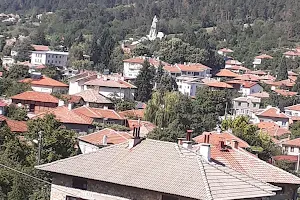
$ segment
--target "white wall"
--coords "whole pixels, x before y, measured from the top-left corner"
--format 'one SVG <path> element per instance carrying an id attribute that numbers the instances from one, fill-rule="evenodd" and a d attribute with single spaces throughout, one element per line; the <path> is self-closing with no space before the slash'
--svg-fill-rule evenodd
<path id="1" fill-rule="evenodd" d="M 116 92 L 119 96 L 119 97 L 123 99 L 124 98 L 133 100 L 134 98 L 134 93 L 135 89 L 123 88 L 120 89 L 120 88 L 101 87 L 100 86 L 99 93 L 102 95 L 106 97 L 110 97 L 114 95 Z"/>
<path id="2" fill-rule="evenodd" d="M 80 140 L 79 141 L 79 145 L 80 149 L 83 154 L 88 153 L 94 152 L 100 149 L 99 148 L 99 147 L 96 146 L 85 142 Z"/>
<path id="3" fill-rule="evenodd" d="M 254 85 L 253 87 L 249 88 L 241 88 L 241 91 L 243 96 L 247 96 L 254 93 L 259 93 L 257 92 L 263 91 L 263 88 L 258 84 Z"/>
<path id="4" fill-rule="evenodd" d="M 283 144 L 284 148 L 283 146 L 283 151 L 288 155 L 299 155 L 300 151 L 299 153 L 299 148 L 298 147 L 284 146 Z M 293 152 L 292 150 L 293 147 Z"/>
<path id="5" fill-rule="evenodd" d="M 46 56 L 46 64 L 58 66 L 60 67 L 67 66 L 67 64 L 68 56 L 66 55 L 57 54 L 51 53 L 47 53 Z"/>
<path id="6" fill-rule="evenodd" d="M 0 115 L 4 115 L 4 107 L 0 107 Z"/>
<path id="7" fill-rule="evenodd" d="M 67 88 L 59 87 L 42 86 L 36 86 L 32 85 L 31 87 L 33 91 L 42 92 L 48 93 L 59 92 L 66 92 L 68 89 Z"/>
<path id="8" fill-rule="evenodd" d="M 182 93 L 183 94 L 190 96 L 194 96 L 196 95 L 197 85 L 196 83 L 180 82 L 178 81 L 177 83 L 178 87 L 178 91 Z"/>
<path id="9" fill-rule="evenodd" d="M 285 114 L 287 114 L 289 116 L 299 116 L 300 118 L 300 111 L 290 110 L 285 110 Z"/>
<path id="10" fill-rule="evenodd" d="M 289 121 L 287 118 L 286 120 L 278 118 L 272 118 L 262 117 L 258 116 L 259 122 L 256 123 L 263 122 L 272 122 L 283 128 L 288 128 L 289 126 Z"/>
<path id="11" fill-rule="evenodd" d="M 142 64 L 134 63 L 132 63 L 124 62 L 124 70 L 123 68 L 124 77 L 135 78 L 137 77 L 139 73 L 141 68 L 142 68 Z"/>
<path id="12" fill-rule="evenodd" d="M 41 64 L 45 65 L 46 63 L 46 53 L 38 52 L 32 52 L 31 57 L 31 64 L 37 65 L 41 65 Z"/>

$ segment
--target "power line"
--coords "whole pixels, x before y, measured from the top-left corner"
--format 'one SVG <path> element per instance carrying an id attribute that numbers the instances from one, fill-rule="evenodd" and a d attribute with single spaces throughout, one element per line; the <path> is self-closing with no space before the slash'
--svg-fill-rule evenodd
<path id="1" fill-rule="evenodd" d="M 74 194 L 62 189 L 57 187 L 50 182 L 37 177 L 31 175 L 21 171 L 5 165 L 0 163 L 0 167 L 1 166 L 5 168 L 13 171 L 17 173 L 28 177 L 33 179 L 47 184 L 50 185 L 55 189 L 65 193 L 65 194 L 72 195 L 72 197 L 81 198 L 83 198 L 76 195 L 78 194 Z M 94 199 L 89 199 L 92 200 L 96 200 Z"/>

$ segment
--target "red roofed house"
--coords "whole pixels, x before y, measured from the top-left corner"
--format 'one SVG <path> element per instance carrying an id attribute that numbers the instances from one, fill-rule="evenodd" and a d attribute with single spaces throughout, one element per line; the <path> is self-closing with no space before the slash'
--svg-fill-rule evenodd
<path id="1" fill-rule="evenodd" d="M 31 86 L 32 90 L 37 91 L 35 92 L 39 92 L 54 93 L 52 92 L 67 93 L 68 91 L 68 87 L 70 87 L 66 84 L 53 79 L 45 76 L 39 75 L 35 75 L 31 78 L 27 78 L 20 81 L 21 82 L 25 83 L 29 83 Z"/>
<path id="2" fill-rule="evenodd" d="M 256 124 L 260 130 L 261 130 L 265 133 L 266 133 L 273 138 L 278 139 L 287 138 L 289 137 L 291 133 L 288 129 L 284 128 L 281 127 L 273 122 L 261 122 L 257 124 Z"/>
<path id="3" fill-rule="evenodd" d="M 254 123 L 265 122 L 273 122 L 279 126 L 280 127 L 288 129 L 289 125 L 289 117 L 285 114 L 281 112 L 280 113 L 280 109 L 275 107 L 267 106 L 267 108 L 260 112 L 256 113 L 254 120 Z"/>
<path id="4" fill-rule="evenodd" d="M 219 55 L 226 56 L 230 53 L 234 53 L 232 52 L 234 51 L 228 48 L 223 48 L 217 51 L 219 52 L 217 52 Z"/>
<path id="5" fill-rule="evenodd" d="M 225 82 L 216 81 L 213 81 L 209 82 L 203 83 L 207 86 L 212 90 L 216 90 L 229 89 L 234 89 L 232 88 L 234 87 L 229 84 Z"/>
<path id="6" fill-rule="evenodd" d="M 80 132 L 87 132 L 91 129 L 93 128 L 92 123 L 93 123 L 93 119 L 91 118 L 76 112 L 65 106 L 60 106 L 58 107 L 41 113 L 35 116 L 33 119 L 39 118 L 43 118 L 46 114 L 51 114 L 55 115 L 56 119 L 63 125 L 68 129 L 75 130 L 73 131 Z"/>
<path id="7" fill-rule="evenodd" d="M 258 83 L 254 82 L 250 82 L 246 81 L 247 82 L 242 82 L 241 87 L 241 92 L 243 96 L 247 96 L 254 93 L 262 92 L 263 90 L 263 89 Z"/>
<path id="8" fill-rule="evenodd" d="M 254 61 L 253 62 L 253 67 L 256 68 L 257 66 L 262 64 L 263 62 L 263 60 L 272 59 L 273 57 L 269 55 L 265 54 L 261 54 L 261 55 L 255 57 Z"/>
<path id="9" fill-rule="evenodd" d="M 215 75 L 220 78 L 234 78 L 239 76 L 239 75 L 235 73 L 230 71 L 231 70 L 225 69 L 221 69 L 220 72 L 219 72 Z"/>
<path id="10" fill-rule="evenodd" d="M 134 109 L 130 110 L 127 110 L 119 112 L 120 115 L 125 118 L 129 118 L 130 120 L 130 118 L 137 119 L 143 119 L 144 117 L 145 109 Z"/>
<path id="11" fill-rule="evenodd" d="M 6 124 L 8 126 L 11 132 L 19 134 L 22 134 L 28 131 L 28 129 L 26 121 L 19 121 L 10 119 L 2 115 L 0 115 L 0 127 L 3 123 Z"/>
<path id="12" fill-rule="evenodd" d="M 22 106 L 24 106 L 27 108 L 28 112 L 37 114 L 38 113 L 46 111 L 51 109 L 57 107 L 59 103 L 59 99 L 55 97 L 50 94 L 41 92 L 31 91 L 27 91 L 22 93 L 11 97 L 12 101 L 12 103 Z"/>
<path id="13" fill-rule="evenodd" d="M 269 98 L 270 94 L 269 96 L 269 93 L 265 92 L 259 92 L 257 93 L 253 93 L 248 96 L 250 96 L 259 98 L 264 99 Z"/>
<path id="14" fill-rule="evenodd" d="M 274 91 L 279 94 L 287 97 L 289 96 L 293 96 L 297 95 L 297 92 L 292 92 L 288 90 L 276 89 Z"/>
<path id="15" fill-rule="evenodd" d="M 138 75 L 146 59 L 148 60 L 151 65 L 157 68 L 161 62 L 163 66 L 169 65 L 168 63 L 161 61 L 158 59 L 146 57 L 139 56 L 141 57 L 135 57 L 128 59 L 127 59 L 123 61 L 124 65 L 123 72 L 124 77 L 133 78 L 135 79 Z"/>
<path id="16" fill-rule="evenodd" d="M 73 110 L 74 112 L 85 116 L 93 119 L 94 121 L 95 122 L 109 124 L 114 124 L 125 125 L 125 118 L 120 115 L 114 110 L 107 109 L 95 108 L 83 106 L 82 107 L 76 108 Z"/>
<path id="17" fill-rule="evenodd" d="M 123 131 L 118 131 L 108 128 L 106 128 L 99 131 L 79 137 L 78 139 L 79 141 L 79 145 L 80 149 L 83 154 L 88 153 L 90 153 L 98 150 L 103 147 L 110 145 L 114 145 L 123 143 L 127 141 L 133 137 L 130 133 Z"/>
<path id="18" fill-rule="evenodd" d="M 0 100 L 0 115 L 4 115 L 5 113 L 5 112 L 7 105 L 4 101 Z"/>
<path id="19" fill-rule="evenodd" d="M 186 76 L 190 76 L 202 78 L 211 77 L 211 68 L 208 67 L 200 63 L 186 63 L 182 64 L 176 64 L 173 66 L 165 66 L 164 70 L 170 73 L 170 75 L 174 75 L 179 76 L 177 75 Z M 175 69 L 173 68 L 177 68 L 178 70 L 175 75 Z"/>
<path id="20" fill-rule="evenodd" d="M 300 121 L 300 104 L 296 104 L 296 105 L 289 106 L 284 108 L 285 114 L 290 117 L 293 121 Z"/>
<path id="21" fill-rule="evenodd" d="M 49 46 L 41 45 L 30 45 L 33 47 L 34 51 L 49 51 L 49 49 L 50 51 Z"/>
<path id="22" fill-rule="evenodd" d="M 291 155 L 298 156 L 300 152 L 300 138 L 295 138 L 297 139 L 289 140 L 287 141 L 282 144 L 283 150 L 286 155 Z"/>

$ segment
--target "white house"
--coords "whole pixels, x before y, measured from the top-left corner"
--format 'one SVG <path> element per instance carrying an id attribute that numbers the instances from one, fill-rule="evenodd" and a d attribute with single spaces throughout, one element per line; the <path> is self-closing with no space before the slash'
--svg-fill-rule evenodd
<path id="1" fill-rule="evenodd" d="M 197 87 L 201 84 L 203 84 L 200 80 L 200 79 L 196 77 L 182 76 L 178 76 L 180 77 L 176 77 L 176 82 L 178 86 L 178 91 L 182 93 L 183 94 L 190 96 L 195 96 L 196 94 Z"/>
<path id="2" fill-rule="evenodd" d="M 240 97 L 233 99 L 233 114 L 238 116 L 239 115 L 246 115 L 251 117 L 253 113 L 254 112 L 258 110 L 260 106 L 261 99 L 256 97 L 248 96 L 250 97 Z"/>
<path id="3" fill-rule="evenodd" d="M 4 115 L 5 113 L 5 109 L 7 105 L 4 101 L 0 100 L 0 115 Z"/>
<path id="4" fill-rule="evenodd" d="M 287 141 L 282 144 L 282 147 L 285 154 L 290 155 L 299 156 L 300 150 L 300 138 L 295 138 L 297 139 L 289 140 Z"/>
<path id="5" fill-rule="evenodd" d="M 67 66 L 68 57 L 69 53 L 67 52 L 49 51 L 32 51 L 31 58 L 31 64 L 38 65 L 42 65 L 40 64 L 47 65 L 53 65 L 59 67 Z"/>
<path id="6" fill-rule="evenodd" d="M 89 72 L 85 72 L 71 77 L 69 79 L 69 94 L 71 95 L 76 94 L 84 90 L 84 83 L 86 82 L 97 78 L 97 74 Z"/>
<path id="7" fill-rule="evenodd" d="M 124 77 L 131 78 L 135 79 L 138 75 L 146 59 L 148 60 L 150 64 L 156 68 L 160 65 L 160 63 L 164 66 L 169 64 L 158 59 L 148 57 L 140 56 L 141 57 L 136 57 L 128 59 L 127 59 L 123 61 L 124 65 L 123 73 Z"/>
<path id="8" fill-rule="evenodd" d="M 285 112 L 286 115 L 290 117 L 292 117 L 290 118 L 294 121 L 299 121 L 300 119 L 300 104 L 295 105 L 289 106 L 284 108 Z"/>
<path id="9" fill-rule="evenodd" d="M 263 90 L 263 89 L 258 83 L 254 82 L 246 82 L 248 81 L 244 82 L 241 85 L 240 92 L 241 92 L 243 96 L 247 96 L 254 93 L 262 92 Z"/>
<path id="10" fill-rule="evenodd" d="M 273 57 L 269 55 L 265 54 L 261 54 L 261 55 L 255 57 L 253 63 L 253 67 L 256 68 L 257 66 L 262 64 L 263 60 L 272 59 Z"/>
<path id="11" fill-rule="evenodd" d="M 272 122 L 276 124 L 280 127 L 288 129 L 289 127 L 289 116 L 281 112 L 280 113 L 280 109 L 275 107 L 269 106 L 267 106 L 267 108 L 261 111 L 256 113 L 253 117 L 254 119 L 254 123 L 256 124 L 260 122 Z"/>

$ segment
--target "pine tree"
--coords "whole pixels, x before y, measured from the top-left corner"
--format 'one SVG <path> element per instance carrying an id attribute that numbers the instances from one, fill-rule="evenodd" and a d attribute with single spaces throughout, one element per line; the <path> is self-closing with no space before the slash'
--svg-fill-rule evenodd
<path id="1" fill-rule="evenodd" d="M 288 73 L 286 58 L 282 58 L 281 65 L 279 66 L 277 78 L 278 81 L 283 80 L 289 79 L 288 78 Z"/>
<path id="2" fill-rule="evenodd" d="M 145 61 L 141 70 L 139 74 L 136 79 L 135 84 L 137 88 L 136 96 L 136 100 L 144 102 L 146 102 L 151 98 L 152 88 L 153 90 L 153 85 L 155 70 L 150 64 L 148 60 L 145 60 Z"/>
<path id="3" fill-rule="evenodd" d="M 300 93 L 300 76 L 299 74 L 296 80 L 296 82 L 292 89 L 293 91 L 298 93 L 299 95 Z"/>

